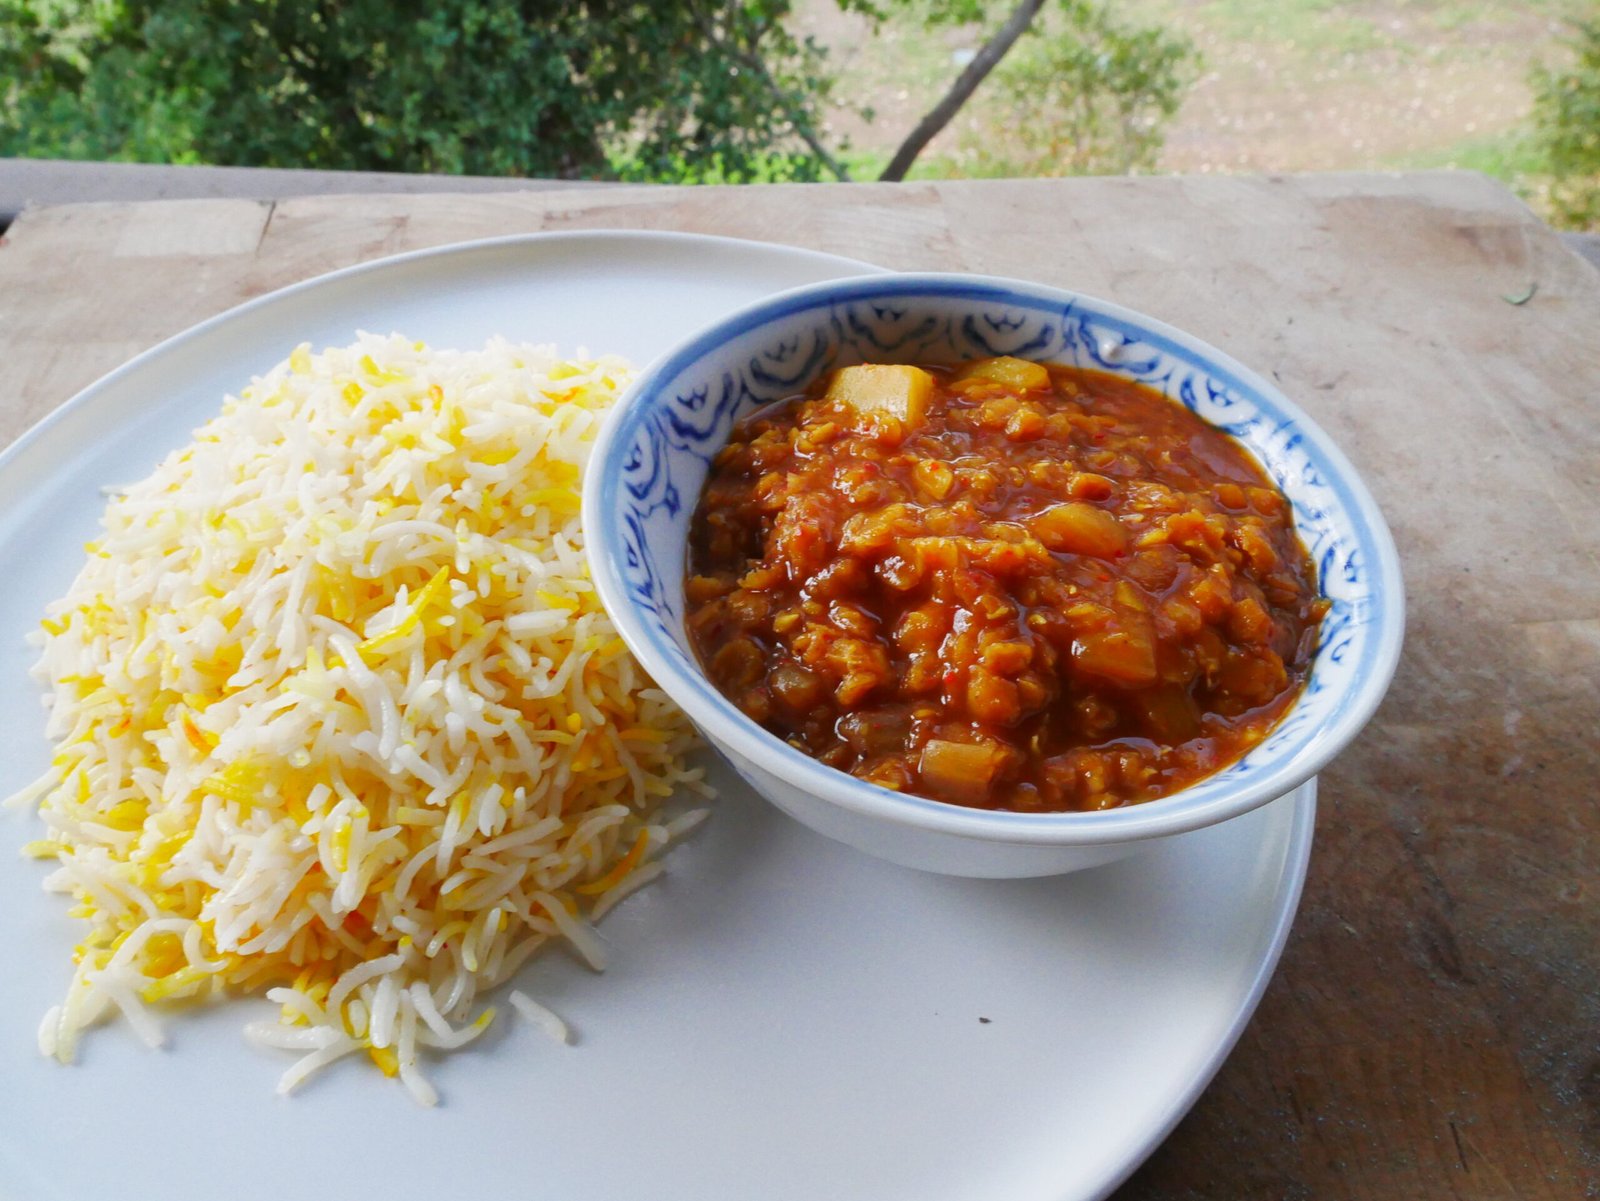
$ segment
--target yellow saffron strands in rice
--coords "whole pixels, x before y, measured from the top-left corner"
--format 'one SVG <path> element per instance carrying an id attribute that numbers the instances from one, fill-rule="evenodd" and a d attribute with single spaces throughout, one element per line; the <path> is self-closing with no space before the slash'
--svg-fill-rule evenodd
<path id="1" fill-rule="evenodd" d="M 479 353 L 436 352 L 402 339 L 365 337 L 355 346 L 314 355 L 304 346 L 236 399 L 148 478 L 112 498 L 82 573 L 44 619 L 39 674 L 51 692 L 52 768 L 17 800 L 37 803 L 49 833 L 25 852 L 60 861 L 45 886 L 71 895 L 88 927 L 66 997 L 40 1027 L 41 1050 L 69 1061 L 82 1030 L 116 1010 L 149 1042 L 162 1039 L 149 1005 L 263 990 L 282 1015 L 246 1029 L 253 1042 L 303 1053 L 279 1084 L 286 1092 L 324 1064 L 358 1051 L 428 1104 L 436 1097 L 418 1069 L 419 1050 L 462 1047 L 494 1019 L 475 1002 L 547 942 L 563 939 L 598 969 L 604 958 L 589 923 L 660 872 L 660 853 L 705 811 L 665 819 L 660 804 L 676 793 L 707 791 L 683 757 L 695 741 L 687 721 L 637 667 L 601 608 L 584 564 L 578 482 L 599 421 L 630 373 L 620 360 L 559 361 L 551 350 L 493 342 Z M 514 1008 L 562 1039 L 565 1024 L 529 997 L 513 993 Z"/>

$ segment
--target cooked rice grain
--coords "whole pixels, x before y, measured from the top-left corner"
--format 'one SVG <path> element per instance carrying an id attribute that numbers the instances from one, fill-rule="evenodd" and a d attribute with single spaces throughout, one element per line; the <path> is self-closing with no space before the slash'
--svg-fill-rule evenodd
<path id="1" fill-rule="evenodd" d="M 40 1049 L 68 1062 L 84 1027 L 118 1009 L 147 1042 L 161 1040 L 149 1004 L 262 991 L 282 1007 L 277 1022 L 249 1026 L 251 1042 L 303 1053 L 279 1083 L 286 1093 L 317 1068 L 359 1050 L 426 1104 L 436 1095 L 417 1069 L 418 1050 L 462 1047 L 488 1028 L 494 1009 L 470 1016 L 476 1000 L 550 940 L 564 939 L 597 968 L 603 952 L 588 922 L 661 871 L 658 856 L 695 819 L 661 815 L 663 800 L 706 787 L 683 758 L 694 742 L 688 722 L 636 666 L 599 604 L 584 559 L 579 518 L 579 480 L 600 419 L 630 375 L 621 360 L 560 361 L 551 349 L 495 341 L 477 353 L 434 351 L 398 337 L 364 337 L 354 346 L 313 355 L 305 345 L 241 394 L 148 478 L 112 497 L 79 578 L 46 615 L 37 674 L 50 690 L 49 734 L 59 743 L 47 776 L 13 800 L 37 804 L 50 832 L 26 852 L 59 861 L 45 887 L 72 895 L 88 927 L 66 997 L 40 1028 Z M 548 1011 L 517 995 L 515 1006 L 552 1030 Z"/>

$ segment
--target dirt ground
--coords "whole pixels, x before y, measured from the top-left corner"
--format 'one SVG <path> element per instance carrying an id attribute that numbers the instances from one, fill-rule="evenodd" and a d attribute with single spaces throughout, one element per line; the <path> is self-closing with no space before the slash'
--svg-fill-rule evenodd
<path id="1" fill-rule="evenodd" d="M 1373 169 L 1467 165 L 1514 181 L 1527 166 L 1528 72 L 1533 63 L 1559 61 L 1565 18 L 1595 8 L 1596 0 L 1380 0 L 1344 4 L 1329 0 L 1117 0 L 1113 9 L 1125 21 L 1183 32 L 1202 56 L 1200 73 L 1169 130 L 1157 168 L 1177 172 Z M 839 12 L 833 0 L 798 0 L 796 27 L 827 45 L 840 76 L 831 133 L 849 140 L 857 174 L 869 177 L 959 71 L 960 53 L 980 45 L 980 31 L 970 28 L 930 30 L 903 14 L 873 33 L 864 18 Z M 924 152 L 917 174 L 969 174 L 977 144 L 1006 136 L 983 112 L 981 91 L 961 117 Z M 861 119 L 863 106 L 876 110 L 873 121 Z"/>

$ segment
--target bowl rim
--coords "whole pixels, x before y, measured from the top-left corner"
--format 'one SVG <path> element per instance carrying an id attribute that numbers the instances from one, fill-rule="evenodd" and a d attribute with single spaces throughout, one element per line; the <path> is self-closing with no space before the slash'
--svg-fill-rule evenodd
<path id="1" fill-rule="evenodd" d="M 1025 280 L 965 273 L 915 272 L 846 277 L 792 288 L 742 306 L 688 336 L 649 363 L 606 415 L 592 449 L 582 497 L 582 522 L 592 578 L 619 635 L 654 681 L 684 710 L 714 744 L 750 761 L 773 776 L 855 814 L 961 838 L 1037 846 L 1087 846 L 1158 838 L 1218 824 L 1288 793 L 1318 772 L 1358 734 L 1381 703 L 1396 668 L 1403 643 L 1405 599 L 1397 549 L 1383 515 L 1352 463 L 1320 426 L 1271 382 L 1212 345 L 1157 319 L 1089 294 Z M 1374 667 L 1345 686 L 1350 701 L 1311 750 L 1239 777 L 1232 787 L 1217 789 L 1215 775 L 1156 800 L 1102 811 L 1034 813 L 969 808 L 883 788 L 816 761 L 758 725 L 718 691 L 699 670 L 686 670 L 687 656 L 642 618 L 619 570 L 624 555 L 619 526 L 621 471 L 610 466 L 631 415 L 645 397 L 730 339 L 833 303 L 877 299 L 915 300 L 920 296 L 1003 302 L 1009 297 L 1065 306 L 1077 303 L 1148 333 L 1197 358 L 1206 370 L 1255 391 L 1294 422 L 1333 472 L 1359 544 L 1374 574 L 1373 594 L 1384 598 L 1371 636 L 1377 641 Z"/>

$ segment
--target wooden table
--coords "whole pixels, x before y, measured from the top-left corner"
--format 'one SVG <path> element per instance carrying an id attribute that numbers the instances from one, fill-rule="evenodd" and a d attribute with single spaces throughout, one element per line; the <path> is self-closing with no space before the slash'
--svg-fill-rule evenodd
<path id="1" fill-rule="evenodd" d="M 226 200 L 56 207 L 24 213 L 0 246 L 0 446 L 97 376 L 167 335 L 250 297 L 346 264 L 454 240 L 523 231 L 616 227 L 690 230 L 800 244 L 907 269 L 952 269 L 1022 276 L 1109 297 L 1194 332 L 1276 379 L 1350 453 L 1390 519 L 1405 564 L 1410 602 L 1406 652 L 1387 702 L 1356 745 L 1323 775 L 1316 850 L 1297 925 L 1275 980 L 1236 1051 L 1176 1133 L 1119 1193 L 1119 1198 L 1575 1198 L 1600 1192 L 1600 741 L 1600 272 L 1571 253 L 1511 195 L 1478 175 L 1422 175 L 1127 179 L 726 189 L 617 189 L 496 195 L 319 197 L 270 204 Z"/>

